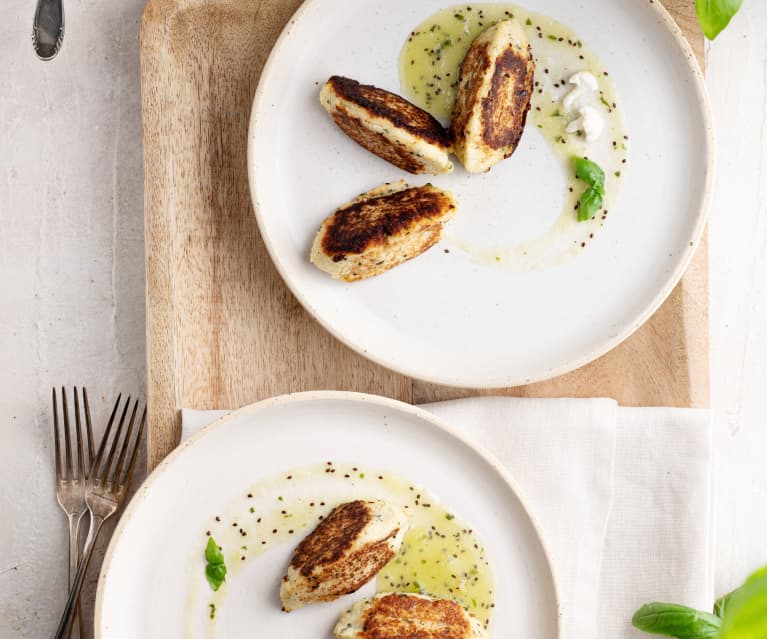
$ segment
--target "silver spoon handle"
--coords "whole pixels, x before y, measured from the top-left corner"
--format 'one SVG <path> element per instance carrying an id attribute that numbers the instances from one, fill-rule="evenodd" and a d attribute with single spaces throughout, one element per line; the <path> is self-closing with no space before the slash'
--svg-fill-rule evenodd
<path id="1" fill-rule="evenodd" d="M 50 60 L 56 56 L 60 49 L 64 33 L 64 16 L 62 0 L 38 0 L 33 25 L 33 46 L 38 57 L 43 60 Z"/>

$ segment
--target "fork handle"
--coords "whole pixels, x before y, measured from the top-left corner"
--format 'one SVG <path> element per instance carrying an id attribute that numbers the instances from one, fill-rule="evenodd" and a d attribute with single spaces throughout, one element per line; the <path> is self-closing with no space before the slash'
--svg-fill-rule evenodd
<path id="1" fill-rule="evenodd" d="M 80 559 L 79 532 L 80 524 L 84 513 L 68 515 L 69 535 L 69 586 L 71 586 L 74 580 Z M 77 627 L 77 632 L 76 636 L 80 639 L 82 639 L 82 616 L 80 603 L 78 597 L 75 614 L 76 616 L 75 624 Z"/>
<path id="2" fill-rule="evenodd" d="M 104 518 L 96 516 L 90 512 L 90 523 L 89 530 L 82 553 L 82 556 L 75 575 L 74 580 L 71 586 L 69 596 L 57 630 L 53 639 L 68 639 L 74 624 L 77 608 L 77 604 L 88 566 L 95 544 L 96 539 L 104 522 Z"/>

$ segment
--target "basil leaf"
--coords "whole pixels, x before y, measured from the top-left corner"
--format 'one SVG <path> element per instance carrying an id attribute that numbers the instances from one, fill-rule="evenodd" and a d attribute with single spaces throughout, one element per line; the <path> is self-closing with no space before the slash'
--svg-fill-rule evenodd
<path id="1" fill-rule="evenodd" d="M 661 603 L 649 603 L 637 610 L 632 619 L 632 624 L 638 629 L 652 634 L 656 634 L 683 639 L 709 639 L 717 637 L 722 623 L 721 619 L 710 613 L 700 611 L 681 605 Z"/>
<path id="2" fill-rule="evenodd" d="M 594 187 L 589 187 L 582 195 L 579 201 L 578 216 L 578 221 L 580 222 L 589 220 L 599 212 L 603 204 L 603 192 Z"/>
<path id="3" fill-rule="evenodd" d="M 730 602 L 731 597 L 739 591 L 737 590 L 727 594 L 716 600 L 714 607 L 714 614 L 720 618 L 724 618 L 725 612 Z"/>
<path id="4" fill-rule="evenodd" d="M 726 615 L 723 621 L 720 639 L 764 639 L 767 635 L 767 569 L 763 568 L 749 578 L 743 586 L 726 597 Z"/>
<path id="5" fill-rule="evenodd" d="M 715 603 L 714 612 L 718 617 L 723 618 L 733 599 L 735 597 L 753 580 L 755 580 L 767 574 L 767 565 L 751 576 L 743 586 L 719 598 Z"/>
<path id="6" fill-rule="evenodd" d="M 714 40 L 723 29 L 726 28 L 733 16 L 737 13 L 741 6 L 743 0 L 696 0 L 696 10 L 699 22 L 706 37 L 710 40 Z"/>
<path id="7" fill-rule="evenodd" d="M 208 563 L 215 564 L 223 564 L 225 559 L 221 550 L 215 541 L 212 537 L 210 537 L 207 544 L 205 551 L 205 556 Z"/>
<path id="8" fill-rule="evenodd" d="M 217 591 L 225 580 L 227 570 L 225 564 L 207 564 L 205 571 L 206 577 L 210 586 L 213 591 Z"/>
<path id="9" fill-rule="evenodd" d="M 597 190 L 602 190 L 605 182 L 605 174 L 601 167 L 594 162 L 582 157 L 575 157 L 575 173 L 577 178 L 585 182 Z"/>
<path id="10" fill-rule="evenodd" d="M 224 562 L 224 555 L 214 539 L 210 536 L 205 551 L 205 556 L 207 563 L 205 570 L 206 577 L 212 590 L 217 591 L 225 579 L 227 573 L 227 569 Z"/>

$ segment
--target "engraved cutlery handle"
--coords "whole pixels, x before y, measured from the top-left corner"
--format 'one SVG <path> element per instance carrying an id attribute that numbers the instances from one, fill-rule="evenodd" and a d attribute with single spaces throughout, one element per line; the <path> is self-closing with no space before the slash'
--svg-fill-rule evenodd
<path id="1" fill-rule="evenodd" d="M 50 60 L 56 56 L 60 49 L 64 33 L 64 17 L 62 0 L 38 0 L 33 25 L 33 46 L 38 57 L 43 60 Z"/>

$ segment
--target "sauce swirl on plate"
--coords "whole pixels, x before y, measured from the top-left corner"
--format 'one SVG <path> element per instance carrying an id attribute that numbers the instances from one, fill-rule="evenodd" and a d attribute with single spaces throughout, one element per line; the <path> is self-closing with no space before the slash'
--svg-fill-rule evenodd
<path id="1" fill-rule="evenodd" d="M 530 241 L 510 246 L 477 246 L 447 233 L 447 239 L 478 261 L 516 270 L 536 270 L 563 263 L 587 246 L 606 222 L 609 210 L 614 207 L 628 163 L 628 138 L 614 83 L 605 65 L 572 29 L 549 17 L 512 4 L 480 4 L 453 5 L 430 16 L 408 34 L 399 57 L 400 77 L 403 91 L 407 97 L 446 124 L 449 120 L 457 92 L 461 62 L 474 39 L 486 29 L 502 20 L 515 19 L 522 25 L 530 43 L 536 67 L 531 109 L 528 115 L 525 135 L 540 135 L 558 159 L 565 176 L 565 184 L 559 216 L 543 235 Z M 605 197 L 602 209 L 591 220 L 577 223 L 577 204 L 585 186 L 574 177 L 573 156 L 589 157 L 605 170 Z M 524 143 L 517 153 L 525 153 Z M 560 180 L 559 176 L 552 176 L 552 182 Z"/>

